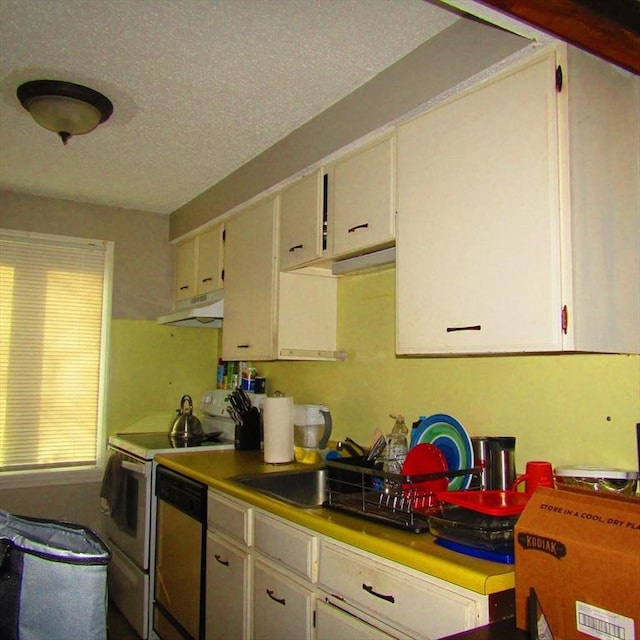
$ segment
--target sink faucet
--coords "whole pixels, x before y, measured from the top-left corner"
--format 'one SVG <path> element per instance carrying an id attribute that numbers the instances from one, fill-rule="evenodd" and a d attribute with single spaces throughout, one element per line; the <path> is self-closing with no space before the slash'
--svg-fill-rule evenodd
<path id="1" fill-rule="evenodd" d="M 338 451 L 346 450 L 350 455 L 355 456 L 362 456 L 366 455 L 366 450 L 360 445 L 350 438 L 346 437 L 343 441 L 338 441 L 336 447 Z"/>

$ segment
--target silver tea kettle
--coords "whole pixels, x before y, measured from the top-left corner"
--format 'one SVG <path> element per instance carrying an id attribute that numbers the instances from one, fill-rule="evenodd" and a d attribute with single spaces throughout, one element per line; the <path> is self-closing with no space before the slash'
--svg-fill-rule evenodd
<path id="1" fill-rule="evenodd" d="M 170 433 L 171 438 L 186 440 L 203 438 L 204 435 L 202 425 L 199 419 L 193 415 L 193 403 L 190 395 L 184 395 L 180 402 L 180 408 L 176 410 L 178 414 L 173 423 Z"/>

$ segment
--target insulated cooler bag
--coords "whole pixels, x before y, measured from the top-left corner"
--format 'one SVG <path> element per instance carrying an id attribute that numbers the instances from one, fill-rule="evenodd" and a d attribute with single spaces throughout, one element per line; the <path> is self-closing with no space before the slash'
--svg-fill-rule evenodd
<path id="1" fill-rule="evenodd" d="M 111 551 L 92 530 L 75 524 L 13 515 L 0 510 L 0 639 L 9 640 L 107 640 L 107 565 L 111 557 Z"/>

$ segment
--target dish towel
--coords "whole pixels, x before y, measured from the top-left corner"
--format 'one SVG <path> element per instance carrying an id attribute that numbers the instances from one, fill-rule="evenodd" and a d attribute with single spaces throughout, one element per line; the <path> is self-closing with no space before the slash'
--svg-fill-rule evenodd
<path id="1" fill-rule="evenodd" d="M 114 453 L 110 457 L 106 464 L 102 482 L 100 495 L 102 500 L 102 509 L 103 513 L 110 515 L 119 527 L 123 529 L 127 529 L 126 503 L 125 495 L 126 491 L 126 477 L 122 467 L 122 456 L 118 453 Z"/>

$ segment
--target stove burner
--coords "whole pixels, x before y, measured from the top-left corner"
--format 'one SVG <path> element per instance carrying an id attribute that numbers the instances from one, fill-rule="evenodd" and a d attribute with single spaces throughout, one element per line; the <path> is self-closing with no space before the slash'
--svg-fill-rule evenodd
<path id="1" fill-rule="evenodd" d="M 224 433 L 221 431 L 207 434 L 183 437 L 169 435 L 169 440 L 172 447 L 176 448 L 195 447 L 199 446 L 208 441 L 215 441 Z"/>

